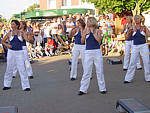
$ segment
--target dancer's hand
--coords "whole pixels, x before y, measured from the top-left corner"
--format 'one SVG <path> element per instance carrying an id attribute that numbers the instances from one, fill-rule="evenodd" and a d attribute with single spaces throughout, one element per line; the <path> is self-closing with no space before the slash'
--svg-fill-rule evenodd
<path id="1" fill-rule="evenodd" d="M 146 26 L 143 26 L 143 31 L 146 32 Z"/>
<path id="2" fill-rule="evenodd" d="M 9 48 L 12 48 L 12 46 L 10 45 L 6 46 Z"/>

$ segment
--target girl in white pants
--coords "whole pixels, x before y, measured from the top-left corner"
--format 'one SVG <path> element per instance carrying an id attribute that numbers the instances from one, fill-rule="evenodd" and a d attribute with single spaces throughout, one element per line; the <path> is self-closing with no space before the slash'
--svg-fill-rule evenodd
<path id="1" fill-rule="evenodd" d="M 74 37 L 75 39 L 74 46 L 72 50 L 72 62 L 71 67 L 70 78 L 71 80 L 75 80 L 77 76 L 77 69 L 78 59 L 79 55 L 81 55 L 82 61 L 82 66 L 84 66 L 84 55 L 85 47 L 85 43 L 82 44 L 81 41 L 81 35 L 85 27 L 85 24 L 83 20 L 81 19 L 79 19 L 76 23 L 77 27 L 73 29 L 70 33 L 70 37 Z M 84 70 L 84 67 L 83 68 Z"/>
<path id="2" fill-rule="evenodd" d="M 106 92 L 104 76 L 103 67 L 103 60 L 102 53 L 100 49 L 100 44 L 102 37 L 101 31 L 96 28 L 98 28 L 97 21 L 94 17 L 89 17 L 87 21 L 87 26 L 84 31 L 83 33 L 84 33 L 82 38 L 81 41 L 83 44 L 86 41 L 85 59 L 84 64 L 84 73 L 82 77 L 80 89 L 78 95 L 81 95 L 86 94 L 89 87 L 90 81 L 92 70 L 93 63 L 95 64 L 96 70 L 97 78 L 99 89 L 99 91 L 103 94 L 107 93 Z"/>
<path id="3" fill-rule="evenodd" d="M 125 25 L 122 33 L 126 32 L 125 33 L 125 54 L 124 59 L 123 70 L 126 71 L 128 69 L 129 65 L 130 51 L 132 47 L 133 43 L 133 36 L 131 35 L 128 39 L 126 35 L 130 28 L 131 30 L 133 26 L 132 22 L 133 22 L 132 16 L 127 16 L 127 25 Z M 137 60 L 137 64 L 136 62 L 137 69 L 142 69 L 142 67 L 140 63 L 140 58 L 138 55 Z"/>
<path id="4" fill-rule="evenodd" d="M 128 38 L 131 34 L 133 37 L 133 45 L 132 49 L 131 58 L 128 70 L 125 77 L 124 83 L 128 83 L 132 82 L 133 78 L 134 78 L 136 66 L 135 64 L 137 61 L 138 55 L 140 54 L 142 58 L 144 66 L 145 77 L 145 81 L 150 82 L 150 65 L 149 52 L 148 45 L 147 45 L 145 37 L 148 36 L 150 36 L 150 32 L 146 26 L 141 26 L 141 21 L 142 17 L 138 15 L 135 15 L 134 20 L 135 20 L 135 24 L 136 24 L 134 28 L 129 30 L 128 34 L 127 32 L 127 36 Z"/>
<path id="5" fill-rule="evenodd" d="M 28 76 L 30 79 L 34 79 L 33 78 L 32 68 L 30 63 L 27 49 L 26 42 L 26 40 L 23 40 L 22 44 L 24 53 L 25 65 Z M 29 32 L 27 32 L 27 26 L 25 21 L 20 21 L 20 31 L 27 33 L 27 38 L 28 40 L 27 41 L 34 40 L 30 38 L 32 38 Z M 15 65 L 14 67 L 13 74 L 13 78 L 17 77 L 16 76 L 17 71 L 17 67 Z"/>
<path id="6" fill-rule="evenodd" d="M 3 90 L 7 90 L 11 88 L 12 77 L 14 66 L 16 65 L 20 75 L 21 80 L 22 88 L 24 91 L 30 91 L 30 86 L 27 74 L 24 63 L 24 52 L 22 48 L 22 43 L 23 39 L 26 39 L 27 38 L 25 33 L 20 33 L 22 32 L 18 30 L 20 25 L 19 21 L 15 20 L 12 20 L 11 25 L 12 31 L 8 32 L 2 41 L 2 44 L 7 47 L 8 47 L 7 62 L 7 66 L 6 71 L 4 77 L 4 86 Z M 5 43 L 6 40 L 9 40 L 10 44 Z"/>

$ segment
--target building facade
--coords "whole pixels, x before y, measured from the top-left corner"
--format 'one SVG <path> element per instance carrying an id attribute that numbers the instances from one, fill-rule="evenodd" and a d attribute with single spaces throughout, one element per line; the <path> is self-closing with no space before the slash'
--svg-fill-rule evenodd
<path id="1" fill-rule="evenodd" d="M 45 10 L 60 9 L 65 7 L 74 6 L 80 6 L 82 4 L 81 0 L 40 0 L 40 10 Z"/>

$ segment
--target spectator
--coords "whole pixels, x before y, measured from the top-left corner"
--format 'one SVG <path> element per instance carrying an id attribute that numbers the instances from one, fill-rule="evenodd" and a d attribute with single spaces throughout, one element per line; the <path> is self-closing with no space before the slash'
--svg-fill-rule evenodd
<path id="1" fill-rule="evenodd" d="M 66 24 L 67 30 L 65 31 L 69 34 L 72 29 L 74 28 L 74 24 L 72 20 L 71 19 L 70 17 L 68 21 Z"/>
<path id="2" fill-rule="evenodd" d="M 127 24 L 126 16 L 125 14 L 121 21 L 121 25 L 123 25 L 123 26 Z"/>
<path id="3" fill-rule="evenodd" d="M 54 52 L 55 54 L 55 51 L 57 48 L 55 43 L 54 40 L 53 41 L 51 37 L 49 37 L 47 43 L 47 47 L 48 45 L 50 49 L 50 53 L 52 56 Z"/>
<path id="4" fill-rule="evenodd" d="M 52 52 L 50 46 L 48 46 L 47 42 L 45 45 L 45 53 L 47 56 L 51 56 L 52 54 Z"/>
<path id="5" fill-rule="evenodd" d="M 42 49 L 43 51 L 41 44 L 40 46 L 40 42 L 37 42 L 37 46 L 35 48 L 36 52 L 36 56 L 39 58 L 43 57 L 43 54 Z"/>
<path id="6" fill-rule="evenodd" d="M 50 37 L 50 22 L 46 22 L 44 30 L 44 43 L 43 41 L 44 45 L 43 43 L 44 47 L 45 47 L 45 43 L 47 43 L 47 38 Z"/>

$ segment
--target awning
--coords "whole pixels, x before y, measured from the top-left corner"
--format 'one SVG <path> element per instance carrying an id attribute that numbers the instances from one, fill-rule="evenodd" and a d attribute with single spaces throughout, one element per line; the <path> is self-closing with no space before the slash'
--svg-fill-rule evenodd
<path id="1" fill-rule="evenodd" d="M 77 8 L 76 9 L 74 8 L 72 9 L 63 9 L 49 10 L 42 10 L 38 11 L 26 12 L 25 14 L 25 18 L 29 19 L 29 18 L 33 19 L 31 18 L 44 18 L 53 17 L 65 15 L 69 15 L 70 13 L 75 14 L 75 13 L 82 14 L 87 14 L 85 13 L 94 14 L 95 13 L 93 9 L 91 9 Z"/>

